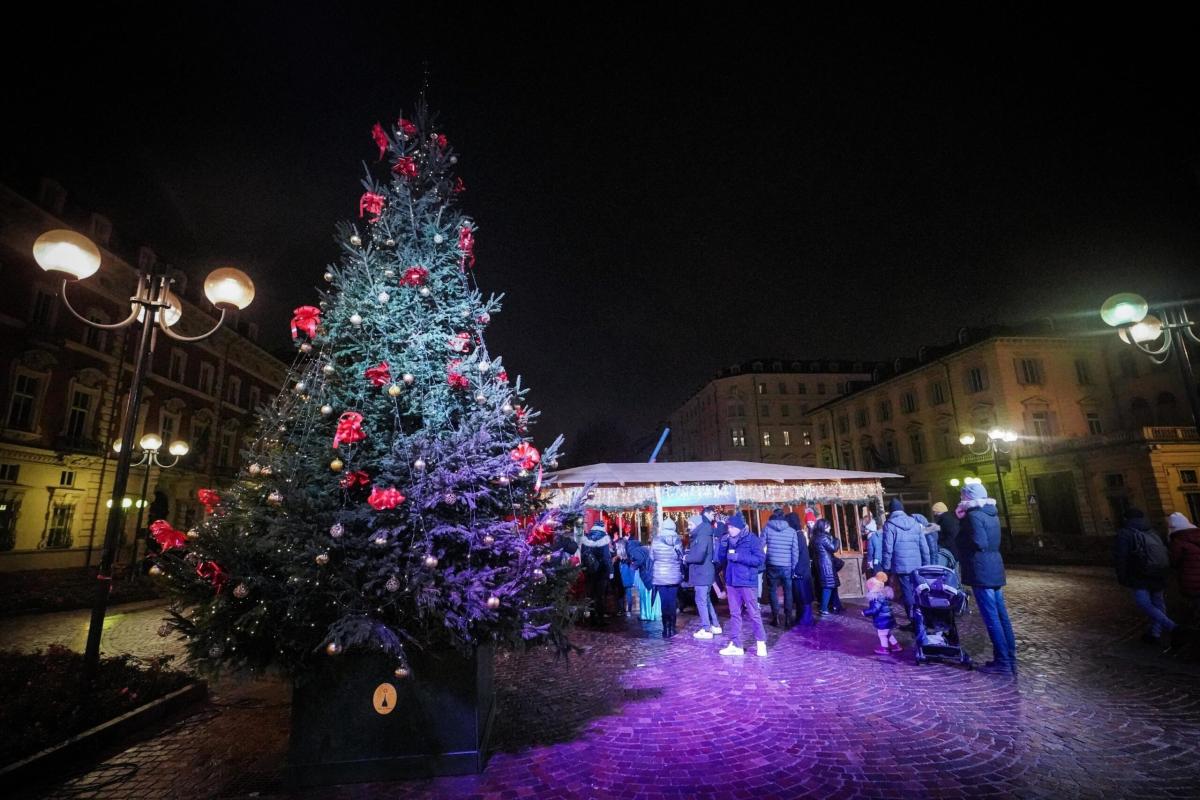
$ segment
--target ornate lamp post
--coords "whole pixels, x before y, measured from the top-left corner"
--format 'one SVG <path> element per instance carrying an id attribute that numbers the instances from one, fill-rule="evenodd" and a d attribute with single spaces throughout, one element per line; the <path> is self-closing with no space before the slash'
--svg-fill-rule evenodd
<path id="1" fill-rule="evenodd" d="M 975 450 L 976 436 L 971 432 L 963 433 L 960 437 L 960 442 L 972 455 L 981 456 L 991 454 L 997 478 L 999 499 L 1002 511 L 1004 515 L 1005 525 L 1011 534 L 1012 529 L 1010 515 L 1004 488 L 999 457 L 1000 452 L 1007 454 L 1011 452 L 1011 445 L 1017 441 L 1019 437 L 1016 432 L 1010 430 L 995 428 L 988 431 L 986 444 L 983 450 Z"/>
<path id="2" fill-rule="evenodd" d="M 254 297 L 254 283 L 242 272 L 232 268 L 220 268 L 209 274 L 204 286 L 206 296 L 220 312 L 220 318 L 210 330 L 198 336 L 184 336 L 170 330 L 182 315 L 182 305 L 170 290 L 171 278 L 139 269 L 135 292 L 130 298 L 131 312 L 127 318 L 117 323 L 103 324 L 88 320 L 71 306 L 67 293 L 68 284 L 93 276 L 101 266 L 101 252 L 91 240 L 73 231 L 58 228 L 42 234 L 34 243 L 32 255 L 46 273 L 62 278 L 62 300 L 68 310 L 83 323 L 100 329 L 116 330 L 137 324 L 139 332 L 132 379 L 124 411 L 121 441 L 133 441 L 145 377 L 158 332 L 181 342 L 194 342 L 208 338 L 220 327 L 229 311 L 245 309 Z M 84 677 L 87 682 L 94 677 L 99 660 L 101 638 L 112 578 L 112 569 L 123 526 L 122 502 L 127 488 L 132 452 L 124 448 L 119 451 L 96 590 L 85 652 Z"/>
<path id="3" fill-rule="evenodd" d="M 140 498 L 137 504 L 138 511 L 133 544 L 131 549 L 129 579 L 134 577 L 133 567 L 137 556 L 137 538 L 142 526 L 143 513 L 148 505 L 147 499 L 149 475 L 152 468 L 169 469 L 177 465 L 180 458 L 188 454 L 190 447 L 186 441 L 178 440 L 171 443 L 167 451 L 175 458 L 166 464 L 159 455 L 163 443 L 161 437 L 152 433 L 146 433 L 139 442 L 142 453 L 138 461 L 131 463 L 130 467 L 146 466 Z M 122 441 L 118 440 L 113 443 L 113 451 L 119 454 L 122 448 Z"/>
<path id="4" fill-rule="evenodd" d="M 1104 323 L 1117 329 L 1121 340 L 1148 355 L 1155 364 L 1165 364 L 1173 351 L 1177 353 L 1179 367 L 1192 414 L 1193 425 L 1200 431 L 1200 398 L 1188 348 L 1186 342 L 1200 343 L 1200 338 L 1193 328 L 1194 322 L 1189 318 L 1186 306 L 1197 301 L 1185 301 L 1158 305 L 1152 314 L 1149 304 L 1142 296 L 1132 293 L 1121 293 L 1109 297 L 1102 306 L 1100 313 Z"/>

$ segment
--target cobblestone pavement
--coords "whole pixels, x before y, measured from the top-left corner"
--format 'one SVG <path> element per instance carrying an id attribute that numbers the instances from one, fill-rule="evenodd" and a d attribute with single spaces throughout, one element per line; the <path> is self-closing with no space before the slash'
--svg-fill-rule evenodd
<path id="1" fill-rule="evenodd" d="M 985 675 L 948 665 L 914 666 L 908 650 L 900 657 L 871 655 L 876 640 L 869 623 L 853 612 L 823 619 L 815 628 L 782 633 L 770 627 L 770 657 L 723 658 L 716 653 L 722 643 L 692 640 L 697 618 L 685 614 L 676 640 L 657 639 L 658 624 L 624 620 L 610 630 L 577 632 L 586 653 L 565 663 L 544 652 L 499 657 L 497 668 L 499 705 L 490 764 L 481 776 L 335 787 L 292 796 L 322 798 L 586 798 L 997 797 L 1195 797 L 1200 795 L 1200 675 L 1194 647 L 1182 657 L 1163 655 L 1138 642 L 1142 627 L 1130 601 L 1105 574 L 1013 569 L 1008 594 L 1023 668 L 1019 679 Z M 278 682 L 219 681 L 208 704 L 162 726 L 101 764 L 40 794 L 52 797 L 175 798 L 286 796 L 280 776 L 288 729 L 288 694 Z M 2 623 L 6 644 L 28 646 L 61 636 L 76 642 L 85 616 L 62 614 Z M 172 645 L 154 635 L 158 611 L 133 611 L 114 619 L 109 643 L 154 653 Z M 978 617 L 971 614 L 963 627 L 970 650 L 979 662 L 991 656 Z"/>

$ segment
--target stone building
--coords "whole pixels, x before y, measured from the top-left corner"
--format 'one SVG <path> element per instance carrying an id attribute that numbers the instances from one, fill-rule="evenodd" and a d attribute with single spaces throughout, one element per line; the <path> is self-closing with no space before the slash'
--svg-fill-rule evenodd
<path id="1" fill-rule="evenodd" d="M 129 254 L 118 244 L 111 222 L 99 214 L 80 213 L 67 206 L 65 191 L 56 182 L 43 180 L 36 202 L 0 185 L 0 321 L 0 534 L 0 570 L 77 566 L 98 562 L 116 463 L 113 451 L 131 375 L 136 326 L 104 332 L 74 319 L 59 297 L 61 286 L 35 264 L 30 248 L 38 235 L 53 228 L 72 228 L 90 237 L 102 250 L 102 267 L 96 275 L 69 287 L 72 305 L 88 319 L 109 324 L 128 317 L 137 268 L 164 270 L 174 278 L 173 291 L 181 300 L 184 313 L 175 329 L 188 336 L 206 332 L 217 319 L 200 286 L 185 271 L 162 265 L 147 246 Z M 187 441 L 192 450 L 172 469 L 151 468 L 144 498 L 145 466 L 132 468 L 127 494 L 130 504 L 121 558 L 129 559 L 139 502 L 146 508 L 144 527 L 151 518 L 165 518 L 186 529 L 197 516 L 196 488 L 220 484 L 236 474 L 242 440 L 253 432 L 254 409 L 272 399 L 286 379 L 286 365 L 257 344 L 258 328 L 244 313 L 234 313 L 211 339 L 185 344 L 158 334 L 141 407 L 137 434 L 158 433 L 166 446 L 177 438 Z"/>

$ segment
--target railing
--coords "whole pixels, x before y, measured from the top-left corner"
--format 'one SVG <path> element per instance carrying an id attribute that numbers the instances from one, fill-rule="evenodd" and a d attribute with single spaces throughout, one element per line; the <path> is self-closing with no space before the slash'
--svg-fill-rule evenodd
<path id="1" fill-rule="evenodd" d="M 1145 426 L 1134 430 L 1077 437 L 1048 437 L 1042 440 L 1022 438 L 1017 447 L 1017 455 L 1022 456 L 1040 455 L 1080 449 L 1138 442 L 1191 442 L 1200 441 L 1196 428 L 1189 426 Z"/>
<path id="2" fill-rule="evenodd" d="M 82 453 L 100 455 L 105 454 L 105 448 L 101 442 L 86 437 L 61 435 L 54 438 L 54 449 L 61 452 Z"/>

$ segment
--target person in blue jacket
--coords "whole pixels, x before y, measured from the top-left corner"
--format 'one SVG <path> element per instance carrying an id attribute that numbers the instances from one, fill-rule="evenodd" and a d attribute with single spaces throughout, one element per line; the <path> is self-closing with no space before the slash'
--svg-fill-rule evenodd
<path id="1" fill-rule="evenodd" d="M 744 654 L 741 644 L 741 629 L 743 616 L 747 617 L 753 628 L 757 645 L 757 656 L 767 656 L 766 634 L 759 609 L 756 589 L 760 570 L 766 559 L 760 538 L 748 530 L 745 520 L 739 513 L 732 516 L 726 523 L 727 532 L 722 538 L 719 550 L 726 583 L 730 610 L 729 639 L 728 645 L 719 652 L 723 656 L 740 656 Z"/>
<path id="2" fill-rule="evenodd" d="M 987 496 L 986 488 L 979 482 L 962 487 L 961 500 L 954 512 L 959 519 L 958 550 L 963 583 L 971 587 L 981 617 L 993 645 L 994 659 L 978 669 L 984 673 L 1015 674 L 1017 669 L 1015 636 L 1007 611 L 1003 591 L 1006 581 L 1004 566 L 1000 551 L 1001 533 L 995 500 Z"/>
<path id="3" fill-rule="evenodd" d="M 920 567 L 933 563 L 924 529 L 915 519 L 904 512 L 902 502 L 895 497 L 889 505 L 889 514 L 883 528 L 882 558 L 881 569 L 893 575 L 903 594 L 903 601 L 909 621 L 903 628 L 910 631 L 915 629 L 912 612 L 915 590 L 915 585 L 911 578 L 911 573 Z"/>

